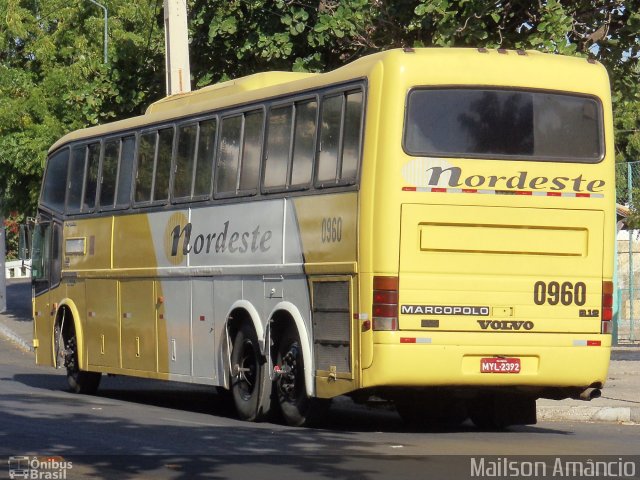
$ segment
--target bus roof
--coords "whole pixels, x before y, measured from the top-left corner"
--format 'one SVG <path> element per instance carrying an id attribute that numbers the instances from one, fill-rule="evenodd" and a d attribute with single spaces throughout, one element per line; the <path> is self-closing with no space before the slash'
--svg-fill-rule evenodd
<path id="1" fill-rule="evenodd" d="M 147 109 L 145 114 L 166 111 L 171 111 L 177 108 L 209 101 L 227 96 L 271 86 L 284 84 L 297 80 L 311 77 L 319 74 L 309 73 L 287 72 L 273 71 L 255 74 L 211 85 L 195 91 L 168 96 L 151 104 Z"/>
<path id="2" fill-rule="evenodd" d="M 380 63 L 385 64 L 385 68 L 401 68 L 413 58 L 432 61 L 438 65 L 432 71 L 452 70 L 467 77 L 471 65 L 480 65 L 487 71 L 503 72 L 507 69 L 511 75 L 522 75 L 523 60 L 528 59 L 529 70 L 546 69 L 562 80 L 562 69 L 571 69 L 574 78 L 594 78 L 593 66 L 583 58 L 546 54 L 536 51 L 515 51 L 466 48 L 422 48 L 418 49 L 394 49 L 366 56 L 333 71 L 323 74 L 292 72 L 264 72 L 216 84 L 191 92 L 169 96 L 151 104 L 143 115 L 75 131 L 64 136 L 52 145 L 49 152 L 56 150 L 66 143 L 115 133 L 188 116 L 255 101 L 365 77 Z M 606 75 L 604 68 L 598 64 L 599 70 Z"/>

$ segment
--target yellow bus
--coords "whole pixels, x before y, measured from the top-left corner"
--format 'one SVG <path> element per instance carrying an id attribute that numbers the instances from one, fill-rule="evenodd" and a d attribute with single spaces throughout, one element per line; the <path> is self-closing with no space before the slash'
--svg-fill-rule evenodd
<path id="1" fill-rule="evenodd" d="M 96 391 L 102 373 L 206 384 L 229 390 L 240 418 L 254 422 L 278 414 L 290 425 L 308 424 L 324 417 L 329 399 L 346 393 L 359 402 L 375 396 L 394 402 L 401 416 L 411 423 L 460 422 L 470 417 L 481 428 L 534 423 L 536 398 L 591 398 L 598 395 L 607 375 L 610 347 L 614 226 L 614 156 L 610 90 L 605 68 L 591 60 L 523 51 L 472 49 L 403 49 L 373 54 L 325 74 L 267 72 L 168 97 L 152 104 L 144 115 L 67 134 L 50 148 L 33 239 L 34 343 L 37 364 L 66 368 L 71 389 L 84 394 Z"/>

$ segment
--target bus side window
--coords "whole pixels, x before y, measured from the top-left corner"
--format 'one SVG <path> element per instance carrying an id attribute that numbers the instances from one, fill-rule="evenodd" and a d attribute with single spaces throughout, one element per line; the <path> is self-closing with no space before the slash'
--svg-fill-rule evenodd
<path id="1" fill-rule="evenodd" d="M 265 159 L 264 183 L 263 184 L 266 189 L 284 189 L 286 186 L 291 144 L 293 112 L 292 106 L 284 106 L 271 109 L 268 122 L 267 147 Z"/>
<path id="2" fill-rule="evenodd" d="M 171 172 L 171 165 L 173 142 L 173 128 L 166 128 L 159 131 L 158 145 L 155 170 L 155 177 L 153 189 L 153 201 L 167 201 L 169 197 L 169 184 Z"/>
<path id="3" fill-rule="evenodd" d="M 363 93 L 360 91 L 347 94 L 344 120 L 343 137 L 342 161 L 340 179 L 341 182 L 352 183 L 356 180 L 361 149 L 361 138 L 363 103 Z"/>
<path id="4" fill-rule="evenodd" d="M 66 198 L 66 213 L 78 213 L 81 209 L 86 163 L 86 154 L 87 152 L 86 145 L 72 147 L 69 169 L 68 184 Z"/>
<path id="5" fill-rule="evenodd" d="M 187 199 L 191 197 L 192 183 L 196 149 L 196 145 L 198 129 L 196 124 L 182 125 L 178 128 L 178 134 L 177 149 L 174 170 L 173 198 L 178 199 Z"/>
<path id="6" fill-rule="evenodd" d="M 216 194 L 235 193 L 237 182 L 237 174 L 240 152 L 240 147 L 243 118 L 242 114 L 230 117 L 223 118 L 221 124 L 221 130 L 217 156 L 218 160 L 215 173 L 216 183 Z"/>
<path id="7" fill-rule="evenodd" d="M 121 142 L 120 139 L 112 139 L 104 143 L 105 147 L 100 176 L 101 181 L 100 196 L 100 207 L 113 208 L 114 202 L 116 183 L 116 179 L 118 164 L 118 160 Z"/>
<path id="8" fill-rule="evenodd" d="M 66 184 L 69 156 L 69 149 L 65 148 L 52 156 L 48 160 L 42 195 L 42 203 L 53 210 L 60 212 L 64 211 L 65 196 L 66 190 Z"/>
<path id="9" fill-rule="evenodd" d="M 207 197 L 211 194 L 212 176 L 212 170 L 216 137 L 217 119 L 212 119 L 200 122 L 199 126 L 197 156 L 194 177 L 193 197 Z"/>
<path id="10" fill-rule="evenodd" d="M 100 142 L 88 145 L 86 175 L 86 179 L 84 193 L 84 198 L 82 210 L 84 212 L 92 211 L 95 208 L 98 179 L 98 171 L 100 155 Z"/>
<path id="11" fill-rule="evenodd" d="M 307 186 L 311 181 L 313 162 L 315 155 L 315 148 L 317 113 L 318 108 L 316 100 L 297 103 L 295 107 L 295 125 L 292 160 L 290 186 Z"/>
<path id="12" fill-rule="evenodd" d="M 322 104 L 320 128 L 320 146 L 317 164 L 316 181 L 320 184 L 336 184 L 338 162 L 339 158 L 340 136 L 342 124 L 342 115 L 344 94 L 335 96 L 327 97 L 323 100 Z"/>
<path id="13" fill-rule="evenodd" d="M 263 119 L 264 115 L 262 110 L 245 113 L 242 155 L 240 170 L 239 190 L 249 193 L 255 193 L 257 188 L 260 175 L 260 162 L 262 154 L 262 148 L 263 130 L 264 124 Z"/>
<path id="14" fill-rule="evenodd" d="M 135 202 L 149 202 L 151 199 L 154 165 L 156 144 L 156 132 L 150 132 L 140 136 L 137 160 L 136 187 L 135 192 Z"/>
<path id="15" fill-rule="evenodd" d="M 116 208 L 125 208 L 129 206 L 131 192 L 135 145 L 135 136 L 130 136 L 123 139 L 121 148 L 119 165 L 118 168 L 118 176 L 116 188 Z"/>

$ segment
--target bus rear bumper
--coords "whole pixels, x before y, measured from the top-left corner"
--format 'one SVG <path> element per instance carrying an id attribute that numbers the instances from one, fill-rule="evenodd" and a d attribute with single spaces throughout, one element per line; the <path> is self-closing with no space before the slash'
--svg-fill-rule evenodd
<path id="1" fill-rule="evenodd" d="M 432 332 L 375 332 L 371 366 L 362 371 L 363 388 L 382 387 L 533 387 L 550 392 L 565 388 L 577 390 L 581 388 L 595 387 L 599 388 L 605 383 L 609 364 L 611 340 L 610 335 L 590 334 L 565 334 L 503 333 L 490 335 L 479 333 Z M 498 358 L 512 359 L 519 364 L 519 373 L 490 373 L 481 371 L 481 359 Z"/>

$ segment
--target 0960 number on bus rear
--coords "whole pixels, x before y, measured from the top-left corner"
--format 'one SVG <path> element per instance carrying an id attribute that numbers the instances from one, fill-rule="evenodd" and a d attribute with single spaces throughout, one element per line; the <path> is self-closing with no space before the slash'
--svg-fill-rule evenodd
<path id="1" fill-rule="evenodd" d="M 582 282 L 564 282 L 560 283 L 555 281 L 547 282 L 539 281 L 534 284 L 533 298 L 536 305 L 542 305 L 546 304 L 554 306 L 559 304 L 567 306 L 574 304 L 578 306 L 583 306 L 586 302 L 586 285 Z"/>

